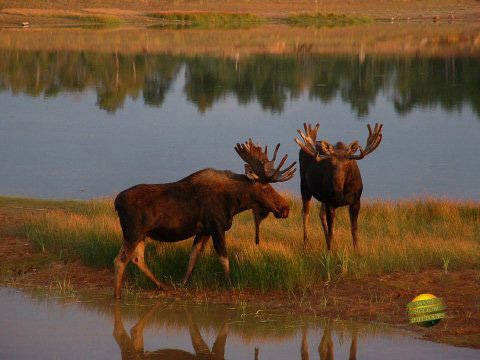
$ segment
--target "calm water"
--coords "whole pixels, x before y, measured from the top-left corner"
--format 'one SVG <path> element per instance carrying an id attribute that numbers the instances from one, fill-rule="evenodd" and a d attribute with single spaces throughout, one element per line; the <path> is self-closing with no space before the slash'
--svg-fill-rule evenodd
<path id="1" fill-rule="evenodd" d="M 359 162 L 365 185 L 364 194 L 370 198 L 398 198 L 422 196 L 436 196 L 480 200 L 480 158 L 480 60 L 473 58 L 445 58 L 367 57 L 362 61 L 356 56 L 310 55 L 253 55 L 236 61 L 218 56 L 190 56 L 133 54 L 129 55 L 85 52 L 0 50 L 0 144 L 0 194 L 64 198 L 88 198 L 112 195 L 133 184 L 171 182 L 206 166 L 243 172 L 243 163 L 233 150 L 234 144 L 250 137 L 263 144 L 282 143 L 280 151 L 289 153 L 291 159 L 297 159 L 298 150 L 293 138 L 303 122 L 321 122 L 319 137 L 331 142 L 360 140 L 364 145 L 367 135 L 366 123 L 385 123 L 383 143 L 377 151 Z M 279 186 L 299 195 L 299 176 Z"/>
<path id="2" fill-rule="evenodd" d="M 410 333 L 394 329 L 384 325 L 331 321 L 323 319 L 299 318 L 292 315 L 275 315 L 252 309 L 227 308 L 222 306 L 206 306 L 181 304 L 170 302 L 137 301 L 133 303 L 116 304 L 108 298 L 77 300 L 28 295 L 10 289 L 0 289 L 0 306 L 2 313 L 0 320 L 0 359 L 121 359 L 150 358 L 176 360 L 181 359 L 305 359 L 347 359 L 403 359 L 407 358 L 424 359 L 479 359 L 480 350 L 461 348 L 419 340 Z"/>

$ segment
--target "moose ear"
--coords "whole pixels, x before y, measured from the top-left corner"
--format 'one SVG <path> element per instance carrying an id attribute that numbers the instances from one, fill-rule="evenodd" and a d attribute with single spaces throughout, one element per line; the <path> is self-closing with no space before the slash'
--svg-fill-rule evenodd
<path id="1" fill-rule="evenodd" d="M 255 174 L 255 173 L 249 164 L 245 164 L 245 174 L 250 180 L 254 181 L 258 181 L 259 177 L 259 176 Z"/>

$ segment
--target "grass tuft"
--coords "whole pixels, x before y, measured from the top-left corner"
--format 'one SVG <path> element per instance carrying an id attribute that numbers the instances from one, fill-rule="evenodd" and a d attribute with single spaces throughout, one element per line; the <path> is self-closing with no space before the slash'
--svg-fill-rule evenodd
<path id="1" fill-rule="evenodd" d="M 113 26 L 120 25 L 124 23 L 123 19 L 119 17 L 111 15 L 91 15 L 76 14 L 72 15 L 64 15 L 60 17 L 71 20 L 79 21 L 85 23 L 100 24 L 104 26 Z"/>
<path id="2" fill-rule="evenodd" d="M 254 26 L 262 24 L 265 20 L 258 16 L 246 13 L 231 13 L 209 12 L 157 12 L 146 14 L 147 16 L 162 20 L 168 24 L 183 27 L 212 28 L 242 28 Z"/>
<path id="3" fill-rule="evenodd" d="M 369 17 L 363 16 L 357 16 L 342 14 L 336 14 L 330 13 L 326 14 L 318 13 L 304 13 L 300 14 L 293 14 L 289 15 L 287 19 L 287 23 L 291 25 L 305 27 L 328 27 L 341 26 L 356 25 L 372 23 L 373 19 Z"/>

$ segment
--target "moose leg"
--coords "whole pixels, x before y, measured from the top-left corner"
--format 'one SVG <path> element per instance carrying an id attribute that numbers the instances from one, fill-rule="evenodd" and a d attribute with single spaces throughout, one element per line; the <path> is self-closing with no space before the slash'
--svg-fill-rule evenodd
<path id="1" fill-rule="evenodd" d="M 230 272 L 229 261 L 226 249 L 225 242 L 225 232 L 221 230 L 217 230 L 212 234 L 213 244 L 215 249 L 223 266 L 226 280 L 229 287 L 232 287 L 230 276 Z"/>
<path id="2" fill-rule="evenodd" d="M 303 230 L 303 239 L 304 241 L 303 243 L 304 249 L 308 243 L 308 231 L 307 229 L 309 220 L 309 216 L 311 204 L 311 195 L 309 196 L 302 196 L 302 204 L 303 202 L 302 210 Z"/>
<path id="3" fill-rule="evenodd" d="M 135 351 L 142 353 L 144 352 L 144 329 L 147 324 L 150 320 L 156 311 L 163 305 L 161 301 L 157 303 L 151 309 L 146 312 L 138 322 L 134 325 L 130 331 L 132 341 Z"/>
<path id="4" fill-rule="evenodd" d="M 197 356 L 202 356 L 210 355 L 210 351 L 208 346 L 202 337 L 199 330 L 197 325 L 187 307 L 185 311 L 190 334 L 192 345 Z"/>
<path id="5" fill-rule="evenodd" d="M 350 350 L 349 355 L 349 360 L 356 360 L 357 348 L 357 330 L 355 327 L 352 333 L 352 338 Z"/>
<path id="6" fill-rule="evenodd" d="M 217 335 L 217 337 L 212 347 L 212 348 L 211 355 L 212 353 L 214 359 L 224 359 L 225 357 L 225 349 L 226 341 L 228 334 L 229 327 L 227 322 L 224 322 L 224 323 L 221 329 Z"/>
<path id="7" fill-rule="evenodd" d="M 259 240 L 260 242 L 259 235 L 259 228 L 261 221 L 262 221 L 268 216 L 269 212 L 256 207 L 253 210 L 255 226 L 255 241 L 256 245 L 259 245 Z"/>
<path id="8" fill-rule="evenodd" d="M 121 288 L 123 280 L 123 277 L 126 266 L 131 259 L 133 255 L 134 249 L 134 245 L 126 242 L 125 241 L 121 248 L 119 253 L 114 261 L 115 275 L 115 286 L 114 295 L 115 299 L 121 299 Z"/>
<path id="9" fill-rule="evenodd" d="M 360 200 L 357 201 L 357 202 L 349 206 L 349 211 L 351 227 L 351 233 L 353 242 L 353 246 L 356 251 L 357 248 L 357 243 L 358 239 L 357 237 L 358 217 L 360 209 Z"/>
<path id="10" fill-rule="evenodd" d="M 207 236 L 203 235 L 201 236 L 197 235 L 194 240 L 191 252 L 188 266 L 187 271 L 182 281 L 182 285 L 185 285 L 188 281 L 199 255 L 203 250 L 209 238 L 208 234 Z"/>
<path id="11" fill-rule="evenodd" d="M 319 354 L 319 356 L 321 360 L 333 360 L 334 358 L 334 351 L 332 338 L 331 331 L 331 326 L 330 322 L 328 322 L 324 330 L 324 332 L 320 343 L 318 348 Z"/>
<path id="12" fill-rule="evenodd" d="M 328 230 L 328 232 L 326 235 L 327 248 L 329 252 L 330 251 L 334 233 L 335 210 L 335 208 L 331 206 L 327 205 L 326 206 L 325 211 L 326 213 L 326 218 Z"/>
<path id="13" fill-rule="evenodd" d="M 323 203 L 322 202 L 319 215 L 321 222 L 322 228 L 326 239 L 328 236 L 328 230 L 326 216 L 326 205 Z"/>
<path id="14" fill-rule="evenodd" d="M 154 282 L 159 289 L 166 290 L 169 288 L 167 285 L 159 281 L 151 272 L 146 265 L 144 261 L 144 256 L 145 242 L 146 241 L 142 240 L 137 245 L 135 249 L 133 261 L 137 266 L 148 278 Z"/>
<path id="15" fill-rule="evenodd" d="M 304 360 L 309 360 L 309 354 L 307 338 L 307 326 L 304 326 L 303 328 L 302 335 L 301 354 L 301 359 Z"/>
<path id="16" fill-rule="evenodd" d="M 132 358 L 136 354 L 136 350 L 134 346 L 132 341 L 125 330 L 122 319 L 120 303 L 116 301 L 114 308 L 114 325 L 113 336 L 115 340 L 120 348 L 121 354 L 122 359 Z"/>

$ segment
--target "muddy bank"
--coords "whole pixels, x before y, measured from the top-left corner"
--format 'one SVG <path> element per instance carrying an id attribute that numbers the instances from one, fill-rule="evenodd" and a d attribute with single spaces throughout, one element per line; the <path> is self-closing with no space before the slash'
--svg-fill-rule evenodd
<path id="1" fill-rule="evenodd" d="M 279 311 L 347 319 L 388 323 L 415 331 L 424 339 L 480 349 L 480 274 L 478 270 L 465 270 L 450 272 L 431 270 L 418 273 L 395 273 L 379 277 L 367 277 L 354 280 L 341 279 L 333 282 L 319 282 L 316 287 L 302 293 L 296 292 L 263 292 L 235 289 L 231 292 L 225 289 L 199 290 L 180 288 L 166 292 L 144 290 L 128 285 L 124 291 L 124 296 L 135 296 L 153 298 L 170 298 L 192 301 L 199 303 L 247 304 Z M 39 253 L 34 251 L 27 240 L 14 236 L 0 235 L 0 256 L 2 261 L 0 285 L 8 287 L 49 290 L 72 294 L 83 291 L 91 291 L 109 296 L 113 293 L 113 274 L 112 270 L 87 267 L 79 262 L 63 261 L 47 252 Z M 409 325 L 405 307 L 419 293 L 432 293 L 443 299 L 447 307 L 447 316 L 440 324 L 431 328 L 425 328 Z M 16 221 L 14 217 L 3 214 L 0 218 L 0 222 L 4 225 L 10 221 Z"/>

